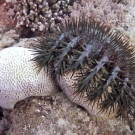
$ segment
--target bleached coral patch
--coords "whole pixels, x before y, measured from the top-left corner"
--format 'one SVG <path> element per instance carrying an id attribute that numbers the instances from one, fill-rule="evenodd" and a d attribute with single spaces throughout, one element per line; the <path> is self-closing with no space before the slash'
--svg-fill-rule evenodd
<path id="1" fill-rule="evenodd" d="M 7 109 L 12 109 L 17 102 L 26 98 L 30 96 L 46 96 L 55 93 L 57 90 L 55 85 L 53 81 L 49 75 L 43 70 L 39 73 L 37 73 L 36 66 L 33 61 L 30 60 L 33 58 L 32 52 L 33 53 L 30 49 L 19 47 L 9 47 L 11 48 L 7 48 L 0 51 L 0 106 Z"/>

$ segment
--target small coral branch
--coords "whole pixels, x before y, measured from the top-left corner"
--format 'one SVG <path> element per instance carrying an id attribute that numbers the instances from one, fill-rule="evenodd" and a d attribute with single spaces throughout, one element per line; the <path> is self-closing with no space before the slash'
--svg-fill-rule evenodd
<path id="1" fill-rule="evenodd" d="M 74 0 L 57 0 L 59 1 L 53 0 L 19 0 L 14 2 L 10 1 L 9 2 L 7 1 L 4 5 L 5 8 L 8 12 L 9 17 L 16 20 L 17 24 L 16 25 L 17 28 L 24 27 L 28 28 L 33 32 L 34 32 L 38 31 L 43 33 L 56 26 L 54 25 L 60 23 L 63 17 L 67 15 L 69 15 L 70 11 L 69 12 L 68 6 L 73 4 Z M 12 11 L 12 15 L 11 13 Z"/>

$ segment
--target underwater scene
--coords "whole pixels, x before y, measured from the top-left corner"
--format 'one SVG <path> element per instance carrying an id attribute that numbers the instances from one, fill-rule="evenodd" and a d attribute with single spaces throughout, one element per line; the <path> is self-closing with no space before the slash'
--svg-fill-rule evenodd
<path id="1" fill-rule="evenodd" d="M 135 0 L 0 0 L 0 135 L 135 135 Z"/>

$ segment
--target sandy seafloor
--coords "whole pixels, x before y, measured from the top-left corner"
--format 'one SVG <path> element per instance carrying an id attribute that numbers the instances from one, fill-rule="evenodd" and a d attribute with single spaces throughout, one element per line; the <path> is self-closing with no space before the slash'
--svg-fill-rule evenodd
<path id="1" fill-rule="evenodd" d="M 1 118 L 0 123 L 0 135 L 135 135 L 135 125 L 134 120 L 130 126 L 126 123 L 119 121 L 116 123 L 111 119 L 106 120 L 97 116 L 92 116 L 88 114 L 86 110 L 70 101 L 63 92 L 59 92 L 59 93 L 53 96 L 49 97 L 33 97 L 29 98 L 24 101 L 20 101 L 13 110 L 4 110 L 4 117 Z M 13 23 L 10 19 L 6 17 L 6 12 L 4 11 L 2 2 L 1 0 L 0 7 L 0 50 L 6 47 L 15 46 L 19 46 L 29 48 L 35 43 L 34 40 L 36 38 L 29 38 L 25 37 L 25 38 L 20 37 L 19 33 L 13 27 Z M 128 0 L 128 2 L 126 5 L 125 17 L 125 21 L 119 24 L 114 26 L 114 30 L 118 30 L 124 33 L 130 40 L 133 45 L 135 44 L 135 0 Z"/>

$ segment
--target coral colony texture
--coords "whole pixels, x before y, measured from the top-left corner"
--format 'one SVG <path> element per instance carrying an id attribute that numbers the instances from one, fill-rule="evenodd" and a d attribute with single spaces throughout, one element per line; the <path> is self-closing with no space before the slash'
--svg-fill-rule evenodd
<path id="1" fill-rule="evenodd" d="M 82 16 L 82 17 L 87 19 L 88 18 L 90 17 L 95 19 L 96 17 L 96 20 L 100 21 L 104 21 L 105 23 L 110 25 L 111 26 L 118 26 L 118 24 L 120 24 L 125 21 L 125 17 L 124 13 L 125 13 L 124 11 L 126 10 L 126 6 L 122 4 L 113 3 L 112 0 L 82 0 L 82 2 L 80 3 L 75 1 L 72 6 L 69 6 L 68 8 L 70 12 L 71 10 L 70 17 L 78 17 Z"/>
<path id="2" fill-rule="evenodd" d="M 31 28 L 29 29 L 34 32 L 37 31 L 44 32 L 51 28 L 55 27 L 55 24 L 60 23 L 63 17 L 69 14 L 68 5 L 73 5 L 71 4 L 75 1 L 73 0 L 17 0 L 19 1 L 12 3 L 14 2 L 7 1 L 4 5 L 6 10 L 8 10 L 9 14 L 9 16 L 17 21 L 16 27 L 18 28 L 22 26 L 27 28 Z"/>
<path id="3" fill-rule="evenodd" d="M 44 96 L 52 94 L 56 92 L 57 90 L 51 78 L 46 72 L 42 71 L 38 74 L 37 75 L 37 71 L 35 68 L 36 64 L 31 61 L 30 61 L 33 57 L 32 53 L 29 49 L 20 47 L 10 47 L 0 51 L 0 97 L 0 106 L 7 109 L 12 109 L 17 102 L 26 98 L 30 96 Z"/>
<path id="4" fill-rule="evenodd" d="M 86 95 L 86 102 L 93 105 L 96 101 L 101 111 L 106 112 L 116 111 L 116 117 L 124 119 L 130 118 L 133 114 L 135 107 L 135 92 L 134 87 L 135 79 L 135 55 L 133 46 L 129 44 L 128 40 L 123 37 L 122 34 L 116 32 L 112 32 L 110 28 L 102 23 L 94 20 L 89 19 L 85 20 L 80 18 L 78 19 L 72 18 L 71 20 L 67 20 L 61 24 L 59 28 L 55 30 L 52 34 L 45 37 L 38 41 L 39 45 L 34 48 L 35 49 L 34 54 L 36 55 L 33 60 L 38 64 L 39 71 L 46 66 L 53 78 L 57 77 L 58 78 L 67 74 L 68 73 L 72 73 L 71 79 L 75 82 L 74 87 L 74 95 L 80 97 L 80 99 Z"/>

